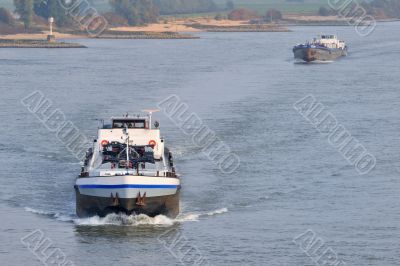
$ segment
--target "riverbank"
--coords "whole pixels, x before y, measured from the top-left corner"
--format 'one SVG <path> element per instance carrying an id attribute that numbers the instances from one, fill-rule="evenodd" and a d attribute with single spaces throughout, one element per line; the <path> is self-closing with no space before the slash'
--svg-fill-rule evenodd
<path id="1" fill-rule="evenodd" d="M 188 33 L 182 32 L 171 32 L 163 31 L 165 32 L 151 31 L 121 30 L 117 30 L 118 28 L 112 30 L 108 30 L 104 32 L 98 36 L 88 36 L 85 31 L 72 31 L 69 33 L 54 33 L 57 39 L 84 39 L 88 38 L 107 39 L 196 39 L 200 37 Z M 32 33 L 14 34 L 0 35 L 0 41 L 3 40 L 46 40 L 48 33 L 44 32 L 42 33 Z"/>
<path id="2" fill-rule="evenodd" d="M 124 26 L 112 27 L 107 30 L 98 36 L 88 36 L 87 32 L 83 31 L 67 29 L 59 29 L 55 34 L 57 39 L 80 39 L 89 38 L 112 39 L 197 39 L 196 33 L 201 32 L 289 32 L 288 27 L 295 26 L 348 26 L 348 20 L 334 16 L 321 16 L 309 15 L 285 14 L 282 20 L 276 23 L 257 23 L 254 21 L 243 20 L 239 21 L 234 21 L 225 19 L 219 20 L 198 17 L 194 18 L 180 18 L 170 19 L 143 26 Z M 26 33 L 22 33 L 18 32 L 14 33 L 0 31 L 0 39 L 17 40 L 46 40 L 48 33 L 43 28 L 41 33 L 39 28 L 36 32 Z M 396 21 L 395 19 L 381 19 L 376 22 L 387 22 Z"/>
<path id="3" fill-rule="evenodd" d="M 342 17 L 336 16 L 327 16 L 309 15 L 289 14 L 285 14 L 282 21 L 280 23 L 284 26 L 352 26 L 349 23 L 349 18 Z M 382 18 L 380 19 L 376 18 L 375 21 L 380 23 L 389 22 L 393 22 L 400 20 L 396 18 Z M 362 22 L 367 24 L 367 20 Z"/>
<path id="4" fill-rule="evenodd" d="M 203 31 L 212 32 L 289 32 L 291 31 L 287 28 L 277 24 L 276 25 L 266 24 L 260 24 L 248 25 L 250 24 L 235 26 L 216 26 L 197 24 L 190 25 L 195 28 Z"/>
<path id="5" fill-rule="evenodd" d="M 167 32 L 185 33 L 208 32 L 287 32 L 290 30 L 279 24 L 252 24 L 247 20 L 236 21 L 230 20 L 218 20 L 207 18 L 186 18 L 184 19 L 178 19 L 171 21 L 165 21 L 162 23 L 155 23 L 140 27 L 118 27 L 110 29 L 110 31 L 131 32 Z"/>
<path id="6" fill-rule="evenodd" d="M 38 33 L 24 33 L 10 34 L 6 34 L 0 35 L 0 41 L 5 39 L 12 40 L 34 40 L 32 39 L 39 40 L 46 40 L 49 33 L 45 31 Z M 66 33 L 54 32 L 53 34 L 55 35 L 57 39 L 79 39 L 88 38 L 88 36 L 83 34 L 72 34 Z"/>
<path id="7" fill-rule="evenodd" d="M 86 46 L 79 44 L 75 43 L 57 42 L 50 42 L 46 40 L 34 39 L 0 39 L 0 48 L 86 48 Z"/>
<path id="8" fill-rule="evenodd" d="M 100 35 L 99 36 L 95 36 L 94 38 L 101 39 L 198 39 L 199 37 L 188 33 L 172 32 L 163 32 L 141 31 L 127 31 L 109 30 L 104 32 Z"/>

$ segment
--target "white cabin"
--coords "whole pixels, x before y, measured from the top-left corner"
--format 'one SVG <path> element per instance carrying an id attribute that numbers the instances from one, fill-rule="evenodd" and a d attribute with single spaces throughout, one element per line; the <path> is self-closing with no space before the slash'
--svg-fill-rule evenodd
<path id="1" fill-rule="evenodd" d="M 334 49 L 345 49 L 346 47 L 346 45 L 344 41 L 340 41 L 337 37 L 336 35 L 321 35 L 317 37 L 319 38 L 314 38 L 312 42 L 312 44 L 321 45 L 327 48 Z"/>
<path id="2" fill-rule="evenodd" d="M 154 159 L 159 160 L 161 159 L 164 152 L 164 140 L 160 134 L 160 130 L 158 126 L 157 127 L 150 125 L 151 121 L 148 117 L 120 117 L 116 118 L 111 118 L 111 125 L 106 125 L 98 131 L 98 136 L 97 145 L 99 149 L 102 149 L 102 143 L 104 140 L 110 142 L 125 142 L 124 129 L 125 131 L 126 127 L 129 135 L 129 145 L 136 146 L 144 146 L 153 144 L 155 141 L 154 150 Z"/>
<path id="3" fill-rule="evenodd" d="M 171 153 L 165 147 L 164 139 L 160 133 L 159 123 L 157 121 L 151 126 L 151 114 L 145 117 L 139 116 L 134 116 L 112 117 L 111 124 L 103 125 L 98 131 L 98 137 L 94 142 L 92 148 L 88 151 L 82 171 L 82 175 L 95 176 L 114 176 L 118 175 L 131 174 L 154 176 L 175 176 L 175 172 Z"/>

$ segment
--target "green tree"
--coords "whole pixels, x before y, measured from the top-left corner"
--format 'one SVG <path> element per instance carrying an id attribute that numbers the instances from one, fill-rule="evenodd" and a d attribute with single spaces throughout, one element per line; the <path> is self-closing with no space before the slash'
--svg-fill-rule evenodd
<path id="1" fill-rule="evenodd" d="M 3 7 L 0 7 L 0 22 L 2 22 L 9 25 L 13 25 L 15 21 L 10 11 Z"/>
<path id="2" fill-rule="evenodd" d="M 110 0 L 110 3 L 116 13 L 124 17 L 128 20 L 128 25 L 140 25 L 157 21 L 159 13 L 157 7 L 154 5 L 152 0 Z"/>
<path id="3" fill-rule="evenodd" d="M 59 0 L 35 0 L 34 5 L 34 10 L 35 14 L 44 18 L 47 19 L 50 17 L 54 17 L 55 19 L 56 24 L 60 26 L 65 26 L 65 25 L 70 23 L 71 21 L 69 14 L 67 14 L 65 9 L 59 4 Z"/>
<path id="4" fill-rule="evenodd" d="M 256 11 L 244 8 L 240 8 L 232 11 L 228 14 L 228 19 L 231 20 L 245 20 L 256 19 L 260 17 Z"/>
<path id="5" fill-rule="evenodd" d="M 195 13 L 208 12 L 219 11 L 218 7 L 213 0 L 154 0 L 154 4 L 159 8 L 160 14 L 167 15 L 174 14 Z"/>
<path id="6" fill-rule="evenodd" d="M 318 13 L 320 16 L 330 16 L 332 14 L 331 10 L 326 7 L 320 7 Z"/>
<path id="7" fill-rule="evenodd" d="M 30 28 L 32 23 L 32 18 L 34 13 L 33 8 L 33 0 L 14 0 L 15 11 L 20 15 L 26 29 Z"/>
<path id="8" fill-rule="evenodd" d="M 282 18 L 282 14 L 279 10 L 275 9 L 269 9 L 266 13 L 265 17 L 266 21 L 270 21 L 273 22 L 271 21 L 281 20 Z"/>
<path id="9" fill-rule="evenodd" d="M 367 2 L 363 2 L 362 4 L 363 6 L 371 15 L 376 16 L 383 13 L 386 17 L 393 18 L 400 18 L 400 1 L 398 0 L 372 0 L 374 1 Z"/>
<path id="10" fill-rule="evenodd" d="M 223 19 L 223 15 L 220 13 L 219 13 L 215 15 L 214 19 L 217 20 L 222 20 Z"/>

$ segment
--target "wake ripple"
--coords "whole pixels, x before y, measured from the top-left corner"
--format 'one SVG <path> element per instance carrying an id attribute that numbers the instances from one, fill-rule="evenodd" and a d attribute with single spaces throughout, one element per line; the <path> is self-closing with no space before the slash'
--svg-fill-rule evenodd
<path id="1" fill-rule="evenodd" d="M 196 212 L 190 213 L 184 213 L 180 214 L 174 219 L 169 218 L 163 215 L 159 215 L 154 217 L 150 217 L 143 214 L 137 215 L 115 214 L 110 214 L 105 217 L 94 216 L 87 218 L 78 218 L 74 215 L 66 215 L 59 213 L 49 212 L 38 210 L 32 208 L 26 207 L 25 210 L 32 213 L 49 217 L 60 221 L 67 222 L 71 222 L 77 225 L 90 226 L 112 225 L 121 226 L 140 226 L 144 225 L 157 226 L 171 226 L 177 223 L 192 222 L 197 222 L 201 217 L 205 217 L 217 215 L 222 214 L 228 212 L 228 208 L 222 208 L 207 212 L 201 213 Z"/>

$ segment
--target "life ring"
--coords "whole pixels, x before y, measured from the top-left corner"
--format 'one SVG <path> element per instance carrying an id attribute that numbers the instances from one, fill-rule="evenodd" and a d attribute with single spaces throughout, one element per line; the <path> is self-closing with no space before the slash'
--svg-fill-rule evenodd
<path id="1" fill-rule="evenodd" d="M 153 147 L 157 145 L 156 141 L 154 140 L 150 140 L 149 142 L 149 146 L 152 146 Z"/>
<path id="2" fill-rule="evenodd" d="M 103 147 L 109 144 L 110 143 L 106 140 L 102 140 L 101 143 L 101 144 Z"/>

